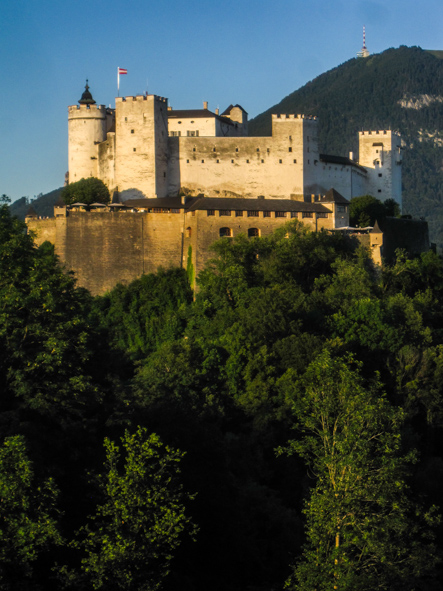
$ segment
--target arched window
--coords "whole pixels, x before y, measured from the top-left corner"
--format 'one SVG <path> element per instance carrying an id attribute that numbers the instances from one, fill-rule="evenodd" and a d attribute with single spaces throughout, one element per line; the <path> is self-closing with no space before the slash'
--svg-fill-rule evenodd
<path id="1" fill-rule="evenodd" d="M 192 231 L 191 227 L 187 227 L 189 228 L 186 228 L 186 236 L 187 238 L 191 237 Z"/>
<path id="2" fill-rule="evenodd" d="M 259 229 L 257 228 L 249 228 L 248 231 L 248 236 L 249 238 L 254 237 L 259 237 L 260 235 Z"/>
<path id="3" fill-rule="evenodd" d="M 224 228 L 220 228 L 219 234 L 221 238 L 224 237 L 232 237 L 232 231 L 231 229 L 227 227 L 222 227 Z"/>

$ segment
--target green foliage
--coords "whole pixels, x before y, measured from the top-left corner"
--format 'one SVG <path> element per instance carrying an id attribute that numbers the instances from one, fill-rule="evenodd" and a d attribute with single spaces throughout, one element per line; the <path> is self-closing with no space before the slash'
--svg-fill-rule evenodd
<path id="1" fill-rule="evenodd" d="M 77 202 L 84 203 L 88 205 L 96 202 L 107 204 L 110 199 L 109 191 L 105 184 L 100 179 L 93 177 L 89 177 L 70 184 L 64 187 L 61 193 L 61 196 L 67 206 Z"/>
<path id="2" fill-rule="evenodd" d="M 294 401 L 294 413 L 301 438 L 290 442 L 287 453 L 296 453 L 303 457 L 316 478 L 316 482 L 305 505 L 307 543 L 301 560 L 296 566 L 288 587 L 301 590 L 338 588 L 343 590 L 412 589 L 426 570 L 431 571 L 435 565 L 436 557 L 429 526 L 436 522 L 432 512 L 425 513 L 410 501 L 405 480 L 406 465 L 415 459 L 414 454 L 402 455 L 400 430 L 403 420 L 403 412 L 391 406 L 379 392 L 376 384 L 365 387 L 357 370 L 350 369 L 349 362 L 333 358 L 326 352 L 310 365 L 303 379 L 293 381 L 290 369 L 284 381 Z"/>
<path id="3" fill-rule="evenodd" d="M 194 286 L 195 280 L 195 271 L 194 266 L 192 262 L 192 247 L 190 244 L 188 248 L 187 258 L 187 262 L 186 269 L 187 273 L 188 281 L 191 286 Z"/>
<path id="4" fill-rule="evenodd" d="M 51 245 L 45 243 L 38 249 L 34 247 L 31 236 L 25 234 L 25 224 L 10 216 L 7 206 L 0 207 L 0 299 L 2 303 L 0 310 L 0 345 L 2 352 L 0 363 L 0 386 L 2 393 L 0 412 L 10 411 L 19 407 L 26 408 L 66 424 L 83 410 L 85 404 L 94 400 L 96 391 L 87 374 L 87 366 L 91 357 L 89 346 L 90 330 L 85 311 L 91 298 L 82 290 L 76 290 L 73 279 L 59 267 Z"/>
<path id="5" fill-rule="evenodd" d="M 192 498 L 184 492 L 178 478 L 180 472 L 179 464 L 184 454 L 162 443 L 156 434 L 148 435 L 145 429 L 139 427 L 135 433 L 126 432 L 122 439 L 123 457 L 119 446 L 106 437 L 105 442 L 106 455 L 105 472 L 100 477 L 101 501 L 94 516 L 90 517 L 90 524 L 79 532 L 81 539 L 73 545 L 86 551 L 86 557 L 82 559 L 82 574 L 80 580 L 86 580 L 89 589 L 152 591 L 158 589 L 169 571 L 171 561 L 184 533 L 194 534 L 196 530 L 185 512 L 185 502 Z"/>
<path id="6" fill-rule="evenodd" d="M 58 529 L 58 513 L 56 507 L 58 491 L 52 479 L 37 483 L 34 474 L 33 467 L 27 456 L 24 437 L 14 436 L 5 439 L 0 449 L 0 589 L 6 591 L 25 588 L 33 580 L 35 563 L 42 554 L 55 545 L 59 545 L 63 542 Z"/>
<path id="7" fill-rule="evenodd" d="M 399 205 L 392 199 L 384 203 L 370 195 L 366 195 L 359 197 L 355 197 L 351 199 L 349 207 L 350 225 L 353 226 L 365 227 L 374 225 L 376 221 L 380 222 L 388 215 L 399 213 Z"/>

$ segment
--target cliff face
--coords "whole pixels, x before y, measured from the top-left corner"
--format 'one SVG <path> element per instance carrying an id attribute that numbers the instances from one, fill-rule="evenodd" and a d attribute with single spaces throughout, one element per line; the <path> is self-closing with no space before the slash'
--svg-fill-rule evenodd
<path id="1" fill-rule="evenodd" d="M 249 127 L 250 136 L 270 133 L 271 113 L 302 113 L 318 116 L 320 120 L 319 131 L 320 151 L 347 156 L 350 150 L 358 154 L 356 141 L 350 141 L 359 129 L 391 129 L 401 131 L 403 147 L 403 211 L 417 217 L 425 216 L 429 222 L 431 240 L 443 248 L 443 65 L 442 52 L 429 52 L 416 47 L 401 47 L 362 59 L 353 59 L 320 76 L 286 97 L 282 101 L 251 121 Z"/>

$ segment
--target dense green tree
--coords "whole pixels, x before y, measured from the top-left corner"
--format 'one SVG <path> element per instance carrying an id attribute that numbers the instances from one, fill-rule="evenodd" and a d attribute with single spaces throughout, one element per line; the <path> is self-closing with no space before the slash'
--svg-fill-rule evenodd
<path id="1" fill-rule="evenodd" d="M 196 530 L 186 513 L 185 504 L 192 497 L 183 491 L 179 478 L 180 470 L 179 465 L 184 453 L 163 444 L 156 434 L 148 435 L 146 429 L 139 428 L 133 433 L 126 431 L 121 440 L 123 449 L 109 439 L 105 438 L 106 459 L 105 472 L 100 475 L 99 482 L 101 500 L 94 515 L 90 517 L 88 525 L 79 532 L 79 539 L 73 542 L 73 546 L 84 551 L 86 555 L 81 562 L 81 574 L 68 573 L 68 579 L 76 585 L 83 584 L 89 589 L 151 591 L 159 588 L 170 569 L 171 561 L 184 533 L 195 534 Z"/>
<path id="2" fill-rule="evenodd" d="M 349 207 L 350 225 L 362 227 L 373 226 L 376 220 L 380 221 L 386 217 L 386 210 L 383 203 L 378 199 L 370 195 L 363 195 L 365 196 L 355 197 L 351 199 Z"/>
<path id="3" fill-rule="evenodd" d="M 50 548 L 61 544 L 62 540 L 58 527 L 59 516 L 56 505 L 58 492 L 52 478 L 38 483 L 34 474 L 33 466 L 27 456 L 25 441 L 22 436 L 14 436 L 5 439 L 0 449 L 0 589 L 4 591 L 35 588 L 32 583 L 36 584 L 35 566 L 40 556 Z"/>
<path id="4" fill-rule="evenodd" d="M 70 205 L 77 202 L 83 203 L 88 205 L 96 202 L 105 204 L 109 202 L 110 198 L 109 190 L 106 186 L 100 179 L 93 177 L 89 177 L 70 184 L 64 187 L 61 193 L 61 196 L 66 204 Z"/>
<path id="5" fill-rule="evenodd" d="M 435 549 L 431 541 L 430 526 L 434 520 L 432 512 L 425 513 L 410 500 L 406 483 L 406 465 L 415 460 L 414 453 L 403 453 L 401 440 L 402 410 L 391 406 L 379 391 L 376 383 L 365 386 L 357 370 L 350 367 L 349 362 L 324 353 L 310 365 L 303 379 L 294 381 L 290 370 L 281 382 L 293 399 L 295 419 L 301 436 L 290 442 L 286 453 L 302 455 L 316 479 L 305 506 L 307 543 L 288 586 L 303 591 L 334 589 L 360 591 L 379 589 L 415 589 L 419 580 L 432 570 L 436 561 Z"/>

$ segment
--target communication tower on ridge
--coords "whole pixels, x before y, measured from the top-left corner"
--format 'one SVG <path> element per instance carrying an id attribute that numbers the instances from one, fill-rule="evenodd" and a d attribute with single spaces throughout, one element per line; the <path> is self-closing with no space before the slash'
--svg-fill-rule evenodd
<path id="1" fill-rule="evenodd" d="M 363 45 L 361 51 L 358 52 L 357 55 L 358 58 L 365 58 L 369 56 L 370 54 L 366 46 L 365 33 L 365 26 L 363 26 Z"/>

